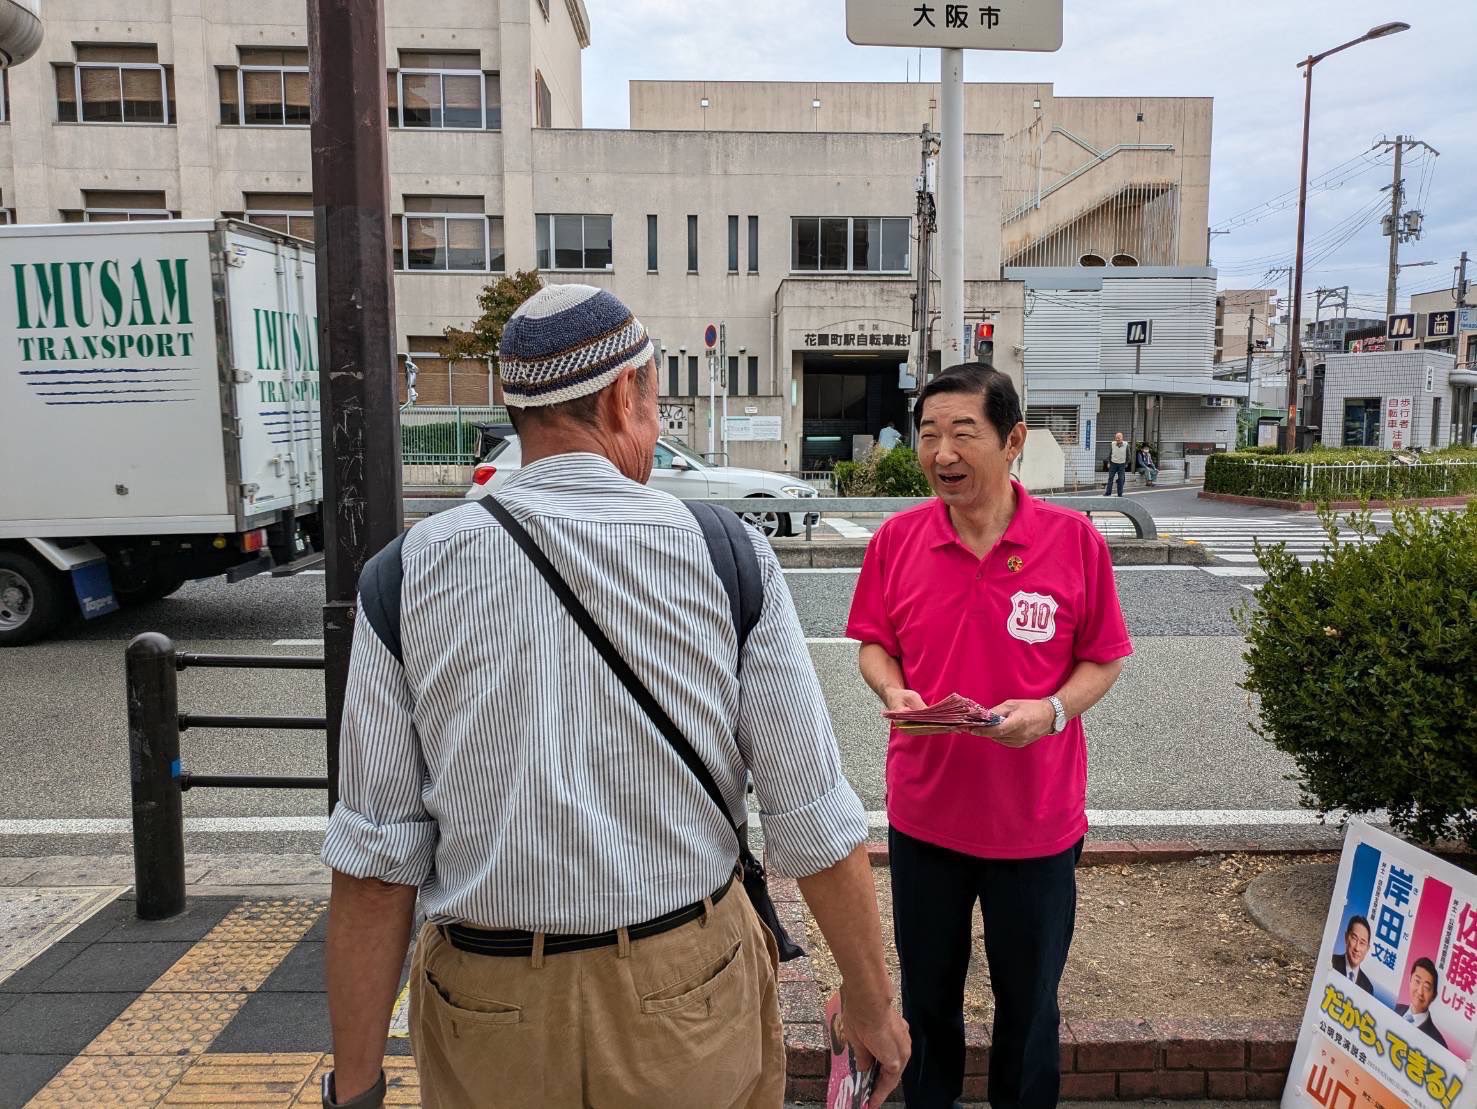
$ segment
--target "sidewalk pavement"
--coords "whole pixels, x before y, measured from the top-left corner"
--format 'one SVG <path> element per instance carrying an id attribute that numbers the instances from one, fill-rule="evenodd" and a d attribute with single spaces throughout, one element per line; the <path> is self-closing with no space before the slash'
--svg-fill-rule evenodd
<path id="1" fill-rule="evenodd" d="M 62 1104 L 97 1106 L 316 1106 L 319 1077 L 332 1066 L 323 971 L 328 875 L 315 856 L 190 856 L 187 910 L 172 920 L 146 923 L 135 918 L 129 857 L 0 858 L 0 1108 Z M 1157 1022 L 1127 1020 L 1063 1026 L 1064 1097 L 1112 1099 L 1113 1106 L 1156 1104 L 1145 1097 L 1214 1098 L 1212 1104 L 1277 1096 L 1290 1059 L 1295 1028 L 1284 1022 Z M 783 965 L 780 990 L 787 1031 L 790 1098 L 811 1104 L 820 1096 L 825 1062 L 818 989 L 808 958 Z M 386 1046 L 390 1105 L 418 1106 L 418 1085 L 400 1011 Z M 983 1098 L 989 1049 L 987 1033 L 971 1025 L 967 1098 Z M 778 880 L 771 885 L 780 914 L 804 934 L 806 913 L 794 882 Z M 1090 849 L 1087 864 L 1127 861 L 1128 845 L 1101 844 Z"/>

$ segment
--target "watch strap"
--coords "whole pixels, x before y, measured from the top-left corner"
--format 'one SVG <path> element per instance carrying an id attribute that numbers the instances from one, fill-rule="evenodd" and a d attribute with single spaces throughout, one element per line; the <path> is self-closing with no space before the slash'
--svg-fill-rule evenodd
<path id="1" fill-rule="evenodd" d="M 1052 734 L 1059 734 L 1064 731 L 1067 723 L 1067 715 L 1064 706 L 1058 696 L 1052 695 L 1045 698 L 1052 707 L 1055 713 Z"/>

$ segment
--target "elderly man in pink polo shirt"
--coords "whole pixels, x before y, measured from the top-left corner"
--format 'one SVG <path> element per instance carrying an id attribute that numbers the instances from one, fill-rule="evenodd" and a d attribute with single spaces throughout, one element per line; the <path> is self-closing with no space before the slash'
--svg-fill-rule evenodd
<path id="1" fill-rule="evenodd" d="M 1086 745 L 1080 716 L 1108 693 L 1132 648 L 1119 605 L 1107 543 L 1084 517 L 1034 500 L 1009 474 L 1027 439 L 1019 398 L 1009 377 L 980 363 L 951 368 L 924 387 L 915 410 L 921 462 L 937 499 L 887 520 L 868 548 L 850 615 L 848 634 L 861 642 L 861 673 L 888 709 L 917 709 L 957 692 L 995 711 L 1004 722 L 965 734 L 891 734 L 886 761 L 895 937 L 901 965 L 903 1010 L 913 1038 L 913 1056 L 902 1081 L 909 1109 L 948 1109 L 961 1097 L 964 1071 L 963 991 L 970 954 L 973 909 L 979 902 L 995 1006 L 988 1095 L 994 1108 L 1054 1106 L 1059 1092 L 1058 986 L 1075 926 L 1075 868 L 1086 835 Z"/>

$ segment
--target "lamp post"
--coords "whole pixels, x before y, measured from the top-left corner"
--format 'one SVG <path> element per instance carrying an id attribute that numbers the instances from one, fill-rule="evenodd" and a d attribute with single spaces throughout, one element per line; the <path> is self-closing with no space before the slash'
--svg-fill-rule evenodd
<path id="1" fill-rule="evenodd" d="M 1298 68 L 1304 69 L 1305 103 L 1302 138 L 1293 298 L 1291 317 L 1290 354 L 1287 390 L 1288 414 L 1283 448 L 1286 453 L 1296 451 L 1297 392 L 1302 360 L 1301 337 L 1301 309 L 1308 173 L 1309 135 L 1313 67 L 1321 60 L 1363 42 L 1387 36 L 1410 29 L 1410 24 L 1402 22 L 1390 22 L 1375 27 L 1359 37 L 1297 63 Z"/>

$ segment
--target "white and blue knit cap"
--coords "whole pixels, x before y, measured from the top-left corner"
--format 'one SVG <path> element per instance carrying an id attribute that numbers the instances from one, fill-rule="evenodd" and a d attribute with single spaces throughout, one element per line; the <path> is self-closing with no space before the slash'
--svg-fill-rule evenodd
<path id="1" fill-rule="evenodd" d="M 653 356 L 653 347 L 643 325 L 621 301 L 607 290 L 576 284 L 555 284 L 546 286 L 520 306 L 505 326 L 499 349 L 499 372 L 507 405 L 520 408 L 554 405 L 596 393 L 611 385 L 625 368 L 645 365 Z"/>

